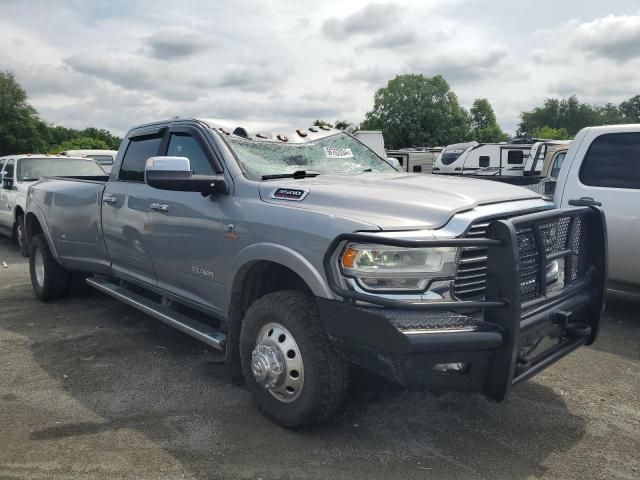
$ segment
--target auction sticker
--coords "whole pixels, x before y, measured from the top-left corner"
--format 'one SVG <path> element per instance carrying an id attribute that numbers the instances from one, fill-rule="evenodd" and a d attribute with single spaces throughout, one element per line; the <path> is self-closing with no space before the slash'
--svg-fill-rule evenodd
<path id="1" fill-rule="evenodd" d="M 324 150 L 326 158 L 342 159 L 347 158 L 353 158 L 353 154 L 350 148 L 338 148 L 324 147 Z"/>

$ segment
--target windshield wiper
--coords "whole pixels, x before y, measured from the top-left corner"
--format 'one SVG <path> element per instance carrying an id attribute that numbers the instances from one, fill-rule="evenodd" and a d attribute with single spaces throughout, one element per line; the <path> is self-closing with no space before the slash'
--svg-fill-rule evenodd
<path id="1" fill-rule="evenodd" d="M 292 173 L 274 174 L 268 175 L 264 175 L 260 178 L 263 180 L 277 179 L 286 178 L 300 179 L 314 177 L 315 177 L 321 174 L 318 172 L 308 172 L 304 170 L 300 170 Z"/>

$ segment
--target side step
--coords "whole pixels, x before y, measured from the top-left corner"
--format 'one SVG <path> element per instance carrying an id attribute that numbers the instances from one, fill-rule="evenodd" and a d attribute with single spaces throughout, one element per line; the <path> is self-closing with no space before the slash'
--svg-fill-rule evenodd
<path id="1" fill-rule="evenodd" d="M 187 334 L 220 351 L 224 351 L 226 336 L 225 334 L 201 322 L 194 320 L 167 307 L 159 304 L 114 283 L 103 277 L 91 277 L 86 280 L 88 285 L 129 305 Z"/>

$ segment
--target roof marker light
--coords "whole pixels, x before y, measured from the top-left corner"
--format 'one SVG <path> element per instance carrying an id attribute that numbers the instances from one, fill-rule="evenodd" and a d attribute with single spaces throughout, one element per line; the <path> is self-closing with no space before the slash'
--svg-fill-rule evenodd
<path id="1" fill-rule="evenodd" d="M 318 130 L 316 127 L 310 127 L 309 130 L 310 131 L 315 133 L 319 131 Z"/>
<path id="2" fill-rule="evenodd" d="M 320 125 L 320 128 L 324 130 L 329 130 L 332 128 L 326 125 Z"/>
<path id="3" fill-rule="evenodd" d="M 263 133 L 258 133 L 257 132 L 256 137 L 260 138 L 265 139 L 269 138 L 268 135 L 267 135 Z"/>
<path id="4" fill-rule="evenodd" d="M 302 137 L 306 137 L 308 135 L 305 129 L 299 129 L 295 131 Z"/>
<path id="5" fill-rule="evenodd" d="M 287 143 L 288 139 L 285 135 L 279 134 L 278 136 L 277 134 L 277 139 L 282 141 Z"/>

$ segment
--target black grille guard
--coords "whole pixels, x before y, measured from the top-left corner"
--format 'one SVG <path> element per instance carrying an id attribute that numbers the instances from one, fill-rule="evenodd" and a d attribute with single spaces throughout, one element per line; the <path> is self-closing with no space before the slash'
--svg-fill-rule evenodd
<path id="1" fill-rule="evenodd" d="M 493 355 L 491 374 L 486 380 L 484 393 L 498 402 L 507 397 L 512 385 L 535 374 L 573 349 L 585 344 L 591 344 L 597 336 L 601 314 L 604 308 L 604 295 L 606 288 L 607 266 L 607 243 L 605 218 L 602 209 L 594 206 L 531 213 L 507 219 L 497 219 L 490 222 L 485 239 L 467 239 L 463 238 L 423 240 L 419 241 L 382 238 L 374 234 L 357 233 L 340 235 L 332 243 L 324 258 L 324 267 L 329 284 L 334 293 L 347 303 L 363 302 L 384 307 L 428 312 L 438 310 L 464 311 L 483 310 L 483 321 L 498 328 L 503 333 L 504 345 Z M 484 301 L 442 301 L 414 303 L 380 297 L 376 295 L 346 290 L 336 284 L 332 262 L 336 259 L 336 250 L 342 243 L 348 241 L 367 242 L 400 247 L 415 248 L 446 246 L 464 247 L 471 246 L 487 247 L 487 277 Z M 561 290 L 549 293 L 541 286 L 539 298 L 522 302 L 519 261 L 518 227 L 532 228 L 538 242 L 541 237 L 541 226 L 562 217 L 570 217 L 573 229 L 579 216 L 586 230 L 587 250 L 587 267 L 584 275 L 574 280 L 565 278 L 565 285 Z M 537 363 L 524 369 L 517 370 L 517 357 L 522 333 L 554 315 L 562 314 L 560 306 L 579 302 L 585 309 L 581 322 L 588 327 L 588 334 L 576 337 L 569 334 L 568 340 L 557 350 Z M 571 250 L 562 250 L 547 257 L 544 248 L 540 251 L 540 275 L 544 275 L 542 268 L 548 260 L 564 257 L 571 266 Z"/>

